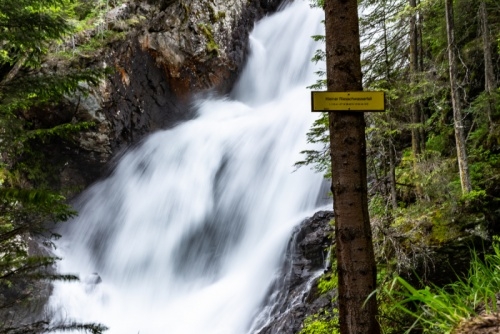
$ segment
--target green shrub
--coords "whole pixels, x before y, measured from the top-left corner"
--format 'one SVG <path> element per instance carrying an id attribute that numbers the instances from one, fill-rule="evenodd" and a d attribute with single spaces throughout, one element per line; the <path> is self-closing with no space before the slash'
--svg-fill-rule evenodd
<path id="1" fill-rule="evenodd" d="M 332 312 L 328 311 L 324 311 L 323 313 L 314 315 L 309 317 L 304 321 L 304 325 L 302 329 L 298 334 L 338 334 L 341 332 L 339 330 L 338 309 L 333 309 Z"/>
<path id="2" fill-rule="evenodd" d="M 454 283 L 442 287 L 432 286 L 426 286 L 420 289 L 415 288 L 401 277 L 396 277 L 389 288 L 388 295 L 392 299 L 393 307 L 413 317 L 415 321 L 405 332 L 409 333 L 413 328 L 418 328 L 424 333 L 449 333 L 464 320 L 477 315 L 481 310 L 488 313 L 497 312 L 498 295 L 500 291 L 500 245 L 497 238 L 493 246 L 493 254 L 485 255 L 484 260 L 480 259 L 477 252 L 473 251 L 473 257 L 469 274 L 464 278 L 459 279 Z"/>

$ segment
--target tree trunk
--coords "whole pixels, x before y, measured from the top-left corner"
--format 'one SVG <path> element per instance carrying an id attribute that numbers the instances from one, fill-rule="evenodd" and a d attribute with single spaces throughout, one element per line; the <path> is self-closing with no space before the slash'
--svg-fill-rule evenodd
<path id="1" fill-rule="evenodd" d="M 417 16 L 415 12 L 410 17 L 410 70 L 411 82 L 414 86 L 417 81 L 417 76 L 419 71 L 418 52 L 418 41 Z M 422 142 L 420 126 L 421 124 L 420 110 L 418 101 L 414 101 L 411 107 L 412 123 L 412 127 L 411 131 L 412 135 L 412 149 L 415 165 L 418 157 L 422 152 L 421 144 Z M 410 7 L 415 10 L 416 6 L 416 0 L 409 0 Z"/>
<path id="2" fill-rule="evenodd" d="M 417 69 L 418 73 L 422 73 L 424 70 L 424 51 L 423 44 L 424 46 L 423 39 L 423 16 L 422 11 L 418 11 L 418 17 L 416 30 L 417 38 L 417 45 L 418 65 Z M 420 121 L 421 127 L 419 127 L 420 133 L 419 138 L 420 136 L 421 144 L 420 142 L 421 151 L 424 152 L 426 148 L 426 134 L 424 124 L 425 126 L 426 119 L 424 111 L 423 102 L 421 99 L 418 103 L 419 113 L 420 117 Z M 417 7 L 420 3 L 420 0 L 417 0 Z"/>
<path id="3" fill-rule="evenodd" d="M 398 207 L 397 198 L 396 179 L 396 175 L 395 171 L 396 169 L 396 164 L 395 147 L 394 147 L 392 138 L 390 138 L 389 141 L 389 160 L 390 166 L 389 175 L 391 199 L 392 206 L 395 211 Z"/>
<path id="4" fill-rule="evenodd" d="M 423 44 L 424 46 L 423 39 L 423 20 L 424 22 L 422 11 L 419 11 L 418 16 L 417 31 L 418 39 L 418 43 L 419 47 L 418 48 L 419 68 L 419 72 L 423 72 L 424 70 L 424 51 Z M 421 1 L 417 0 L 417 5 L 420 5 Z"/>
<path id="5" fill-rule="evenodd" d="M 367 200 L 367 182 L 365 124 L 363 113 L 349 112 L 329 112 L 329 121 L 332 170 L 332 189 L 334 200 L 336 251 L 337 259 L 340 329 L 341 334 L 379 334 L 380 330 L 376 317 L 377 313 L 377 302 L 374 295 L 368 300 L 368 296 L 376 289 L 376 272 Z M 326 22 L 327 86 L 329 91 L 361 91 L 362 87 L 357 0 L 325 0 Z"/>
<path id="6" fill-rule="evenodd" d="M 466 150 L 466 144 L 464 132 L 463 119 L 457 82 L 456 53 L 456 49 L 454 33 L 453 0 L 445 0 L 446 23 L 448 46 L 448 54 L 451 94 L 454 122 L 455 137 L 457 153 L 458 164 L 461 183 L 462 193 L 467 193 L 472 190 L 468 167 L 468 160 Z"/>
<path id="7" fill-rule="evenodd" d="M 395 150 L 392 138 L 390 136 L 388 141 L 389 153 L 389 160 L 390 164 L 389 177 L 390 187 L 391 201 L 393 209 L 396 210 L 398 206 L 397 199 L 396 178 L 395 171 L 396 165 Z M 387 82 L 391 84 L 390 66 L 389 55 L 388 51 L 387 28 L 387 22 L 386 15 L 384 7 L 383 18 L 382 23 L 383 21 L 384 46 L 385 68 L 386 74 L 385 72 Z"/>
<path id="8" fill-rule="evenodd" d="M 28 52 L 20 57 L 9 72 L 2 78 L 0 78 L 0 87 L 6 85 L 12 80 L 13 80 L 20 70 L 24 65 L 29 56 Z"/>
<path id="9" fill-rule="evenodd" d="M 494 108 L 494 103 L 492 93 L 496 90 L 495 79 L 492 60 L 491 42 L 488 21 L 488 17 L 486 8 L 486 4 L 485 0 L 480 2 L 480 18 L 482 34 L 485 71 L 485 90 L 488 96 L 487 111 L 488 120 L 490 124 L 490 129 L 493 123 L 492 118 L 492 111 Z"/>

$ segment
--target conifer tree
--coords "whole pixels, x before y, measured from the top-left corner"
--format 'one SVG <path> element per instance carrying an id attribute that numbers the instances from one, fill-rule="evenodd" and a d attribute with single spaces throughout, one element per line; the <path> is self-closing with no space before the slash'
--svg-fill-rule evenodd
<path id="1" fill-rule="evenodd" d="M 371 226 L 368 212 L 365 122 L 363 113 L 341 111 L 343 112 L 329 112 L 330 146 L 332 169 L 332 191 L 334 198 L 336 258 L 337 262 L 339 315 L 340 333 L 345 334 L 369 333 L 376 334 L 380 333 L 380 326 L 376 319 L 378 312 L 377 300 L 373 293 L 376 288 L 376 267 L 373 249 Z M 333 0 L 325 0 L 325 7 L 327 82 L 328 91 L 338 92 L 347 91 L 363 91 L 360 57 L 360 41 L 357 4 L 356 0 L 343 1 Z"/>
<path id="2" fill-rule="evenodd" d="M 43 296 L 37 290 L 55 280 L 75 280 L 76 276 L 56 274 L 53 269 L 56 259 L 50 252 L 53 236 L 48 227 L 57 222 L 66 220 L 75 214 L 62 195 L 29 181 L 25 173 L 36 172 L 29 163 L 19 164 L 21 158 L 31 150 L 31 143 L 41 141 L 48 137 L 62 136 L 90 125 L 87 124 L 62 124 L 55 127 L 43 129 L 32 129 L 23 114 L 35 108 L 40 110 L 58 101 L 65 95 L 71 94 L 87 85 L 96 84 L 102 75 L 101 70 L 67 70 L 62 73 L 43 73 L 41 66 L 50 49 L 72 31 L 70 20 L 75 1 L 69 0 L 0 0 L 0 215 L 0 333 L 41 333 L 59 330 L 82 330 L 93 333 L 100 333 L 106 329 L 102 325 L 73 323 L 51 324 L 49 319 L 32 314 L 11 316 L 21 310 L 41 313 L 44 308 L 36 307 L 35 303 L 43 303 L 47 296 Z"/>

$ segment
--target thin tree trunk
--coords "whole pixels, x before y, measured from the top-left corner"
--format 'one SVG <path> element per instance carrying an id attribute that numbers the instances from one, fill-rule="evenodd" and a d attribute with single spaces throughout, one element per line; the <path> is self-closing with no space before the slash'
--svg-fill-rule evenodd
<path id="1" fill-rule="evenodd" d="M 417 24 L 416 4 L 416 0 L 409 0 L 409 4 L 413 11 L 410 17 L 410 78 L 413 89 L 413 95 L 417 93 L 415 86 L 416 86 L 418 81 L 419 65 L 418 31 Z M 415 100 L 411 105 L 412 129 L 411 127 L 412 143 L 413 169 L 414 173 L 418 175 L 419 171 L 418 162 L 419 157 L 423 151 L 423 146 L 424 138 L 422 138 L 423 134 L 421 111 L 419 101 Z M 416 185 L 416 193 L 418 197 L 423 197 L 423 192 L 422 188 L 418 182 Z"/>
<path id="2" fill-rule="evenodd" d="M 424 70 L 424 63 L 423 32 L 423 15 L 421 11 L 418 12 L 418 17 L 416 30 L 417 38 L 417 46 L 418 64 L 417 69 L 418 73 L 422 73 Z M 423 102 L 420 100 L 418 104 L 420 119 L 419 121 L 421 125 L 419 129 L 421 143 L 420 141 L 421 152 L 425 152 L 426 146 L 426 133 L 424 125 L 425 125 L 426 119 L 424 111 Z M 420 0 L 417 0 L 417 5 L 420 5 Z"/>
<path id="3" fill-rule="evenodd" d="M 18 73 L 28 58 L 28 54 L 26 53 L 19 58 L 12 68 L 4 77 L 0 82 L 0 86 L 2 86 L 7 85 L 10 81 L 14 79 L 14 78 Z"/>
<path id="4" fill-rule="evenodd" d="M 417 17 L 415 12 L 410 16 L 410 72 L 411 80 L 412 84 L 416 84 L 417 80 L 418 70 L 419 66 L 418 59 L 418 34 L 416 20 L 417 22 Z M 411 107 L 412 123 L 412 127 L 411 131 L 412 135 L 412 150 L 414 158 L 415 164 L 418 156 L 422 153 L 421 143 L 423 141 L 420 137 L 420 119 L 421 121 L 419 106 L 418 101 L 414 101 Z M 415 10 L 416 6 L 416 0 L 409 0 L 410 7 Z"/>
<path id="5" fill-rule="evenodd" d="M 486 7 L 486 2 L 484 0 L 480 2 L 480 18 L 482 34 L 483 46 L 484 59 L 485 67 L 485 90 L 488 96 L 487 113 L 490 129 L 493 123 L 492 116 L 492 111 L 494 107 L 494 103 L 492 94 L 496 89 L 492 58 L 491 42 L 489 29 L 488 18 Z"/>
<path id="6" fill-rule="evenodd" d="M 395 174 L 396 167 L 396 163 L 395 150 L 392 139 L 391 137 L 389 140 L 389 165 L 390 163 L 389 177 L 390 183 L 391 201 L 393 209 L 397 209 L 398 207 L 397 199 L 396 178 L 396 172 Z"/>
<path id="7" fill-rule="evenodd" d="M 396 161 L 393 141 L 390 137 L 388 141 L 389 153 L 389 162 L 390 166 L 389 173 L 390 191 L 391 197 L 391 202 L 393 209 L 397 209 L 398 206 L 397 201 L 396 176 L 395 173 L 396 165 Z M 390 67 L 389 60 L 387 34 L 386 14 L 384 8 L 383 17 L 383 22 L 384 44 L 384 49 L 386 78 L 387 82 L 391 83 Z"/>
<path id="8" fill-rule="evenodd" d="M 367 180 L 365 126 L 364 113 L 348 112 L 329 112 L 330 142 L 332 166 L 332 190 L 334 197 L 336 253 L 337 258 L 340 328 L 341 334 L 380 334 L 380 329 L 376 318 L 377 312 L 377 302 L 374 295 L 368 299 L 376 287 L 376 272 L 367 200 Z M 362 91 L 357 0 L 325 0 L 326 23 L 327 85 L 329 91 Z"/>
<path id="9" fill-rule="evenodd" d="M 454 125 L 456 146 L 459 171 L 462 189 L 462 193 L 469 193 L 472 189 L 468 167 L 468 160 L 466 150 L 466 144 L 464 132 L 463 119 L 457 82 L 456 53 L 456 49 L 454 33 L 454 27 L 453 4 L 452 0 L 445 0 L 446 24 L 447 29 L 448 49 L 450 83 L 452 104 L 454 120 Z"/>
<path id="10" fill-rule="evenodd" d="M 419 68 L 418 67 L 419 72 L 423 72 L 424 70 L 424 63 L 423 32 L 423 15 L 421 11 L 419 11 L 418 16 L 417 29 L 418 39 L 418 43 L 419 47 L 418 48 Z M 419 5 L 421 0 L 417 0 L 417 5 Z"/>

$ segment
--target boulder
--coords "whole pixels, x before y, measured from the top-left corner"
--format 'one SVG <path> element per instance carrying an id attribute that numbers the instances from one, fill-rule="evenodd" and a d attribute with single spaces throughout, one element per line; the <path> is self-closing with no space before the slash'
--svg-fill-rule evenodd
<path id="1" fill-rule="evenodd" d="M 328 257 L 333 241 L 333 227 L 330 223 L 334 216 L 332 211 L 319 211 L 310 218 L 306 219 L 294 229 L 291 239 L 288 245 L 282 267 L 268 294 L 266 301 L 251 327 L 251 333 L 260 334 L 294 334 L 299 332 L 306 317 L 316 313 L 322 309 L 329 310 L 333 309 L 334 291 L 324 295 L 318 294 L 316 286 L 320 275 L 328 269 Z"/>

